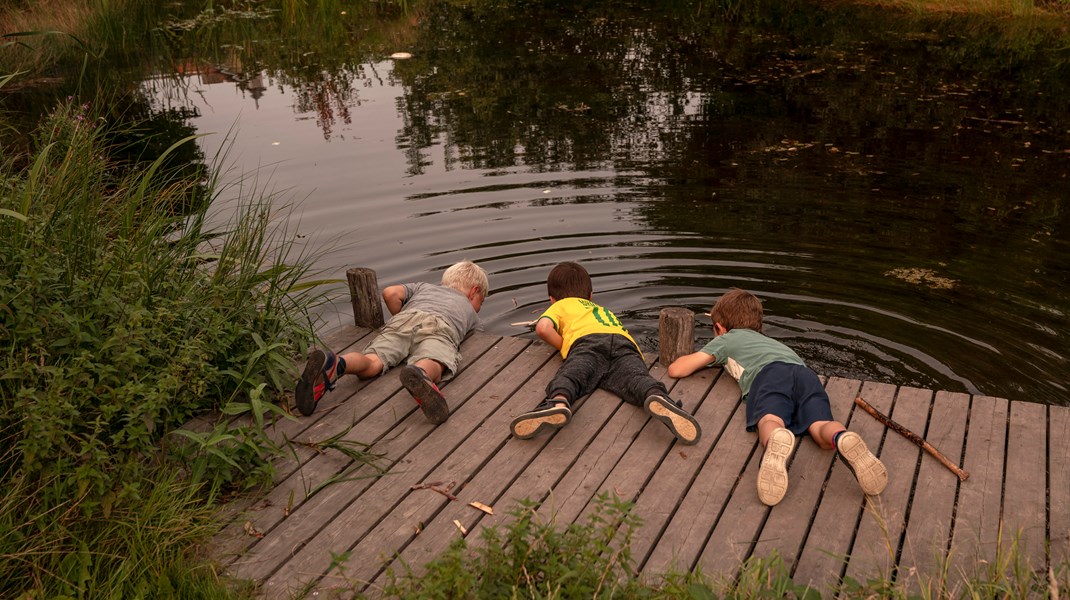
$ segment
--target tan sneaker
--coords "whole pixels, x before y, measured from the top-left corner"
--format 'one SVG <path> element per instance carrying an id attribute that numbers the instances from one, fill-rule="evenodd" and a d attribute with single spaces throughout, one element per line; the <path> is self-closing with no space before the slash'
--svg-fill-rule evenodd
<path id="1" fill-rule="evenodd" d="M 788 487 L 787 462 L 793 450 L 795 442 L 795 435 L 789 430 L 785 428 L 777 428 L 771 435 L 764 451 L 757 480 L 757 488 L 760 501 L 767 506 L 774 506 L 780 502 L 786 494 Z"/>
<path id="2" fill-rule="evenodd" d="M 682 408 L 678 402 L 659 394 L 647 396 L 644 405 L 646 412 L 667 426 L 676 438 L 683 444 L 692 445 L 698 442 L 701 436 L 701 428 L 692 415 Z"/>
<path id="3" fill-rule="evenodd" d="M 511 422 L 510 428 L 514 436 L 520 439 L 530 439 L 544 430 L 551 430 L 561 428 L 570 422 L 572 414 L 568 402 L 558 399 L 547 399 L 542 402 L 532 411 L 520 415 Z M 557 406 L 561 403 L 565 406 Z"/>
<path id="4" fill-rule="evenodd" d="M 883 464 L 876 456 L 872 454 L 859 434 L 848 431 L 840 435 L 837 445 L 837 454 L 854 474 L 863 492 L 868 495 L 876 495 L 881 493 L 886 487 L 888 480 L 888 474 Z"/>

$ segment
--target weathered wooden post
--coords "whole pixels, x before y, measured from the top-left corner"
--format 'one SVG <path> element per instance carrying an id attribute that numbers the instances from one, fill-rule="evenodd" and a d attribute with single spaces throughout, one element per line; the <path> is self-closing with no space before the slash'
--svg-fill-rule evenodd
<path id="1" fill-rule="evenodd" d="M 372 329 L 379 328 L 384 324 L 384 320 L 379 290 L 375 271 L 368 268 L 353 268 L 346 271 L 353 309 L 355 326 Z"/>
<path id="2" fill-rule="evenodd" d="M 669 307 L 661 310 L 659 317 L 659 362 L 665 367 L 680 356 L 694 352 L 694 312 L 688 309 L 680 307 Z"/>

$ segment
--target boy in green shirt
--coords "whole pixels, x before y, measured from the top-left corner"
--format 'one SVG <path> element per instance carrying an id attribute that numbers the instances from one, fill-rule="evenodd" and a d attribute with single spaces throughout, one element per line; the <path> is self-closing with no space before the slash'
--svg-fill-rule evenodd
<path id="1" fill-rule="evenodd" d="M 888 476 L 884 465 L 869 450 L 861 437 L 833 419 L 828 396 L 815 373 L 807 367 L 799 356 L 785 345 L 762 334 L 762 307 L 759 298 L 743 290 L 733 289 L 719 299 L 711 310 L 715 336 L 702 350 L 676 359 L 667 370 L 671 377 L 682 378 L 708 366 L 721 365 L 738 381 L 746 404 L 746 426 L 748 431 L 757 431 L 764 451 L 757 482 L 759 499 L 769 507 L 779 503 L 788 490 L 787 461 L 794 447 L 796 436 L 808 433 L 821 448 L 834 450 L 854 474 L 866 495 L 879 495 L 887 485 Z"/>
<path id="2" fill-rule="evenodd" d="M 593 290 L 590 276 L 582 266 L 574 262 L 563 262 L 554 267 L 548 276 L 547 287 L 551 305 L 537 320 L 534 331 L 541 339 L 559 350 L 565 360 L 546 389 L 547 398 L 532 411 L 521 415 L 511 422 L 511 431 L 517 438 L 528 439 L 543 431 L 564 427 L 572 418 L 571 402 L 600 388 L 611 392 L 630 404 L 644 407 L 649 414 L 663 423 L 684 444 L 695 444 L 701 436 L 700 426 L 680 403 L 670 398 L 665 385 L 650 375 L 637 344 L 612 312 L 592 302 Z"/>

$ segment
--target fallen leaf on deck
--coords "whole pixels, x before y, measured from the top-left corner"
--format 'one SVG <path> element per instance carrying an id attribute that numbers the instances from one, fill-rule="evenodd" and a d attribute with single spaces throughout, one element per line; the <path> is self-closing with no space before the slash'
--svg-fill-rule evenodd
<path id="1" fill-rule="evenodd" d="M 479 502 L 474 501 L 469 503 L 469 505 L 490 515 L 493 515 L 493 508 L 489 506 Z"/>

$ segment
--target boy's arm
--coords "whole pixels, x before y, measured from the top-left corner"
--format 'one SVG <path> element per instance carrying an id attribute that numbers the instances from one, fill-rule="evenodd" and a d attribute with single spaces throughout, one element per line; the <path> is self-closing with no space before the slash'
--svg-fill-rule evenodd
<path id="1" fill-rule="evenodd" d="M 708 366 L 716 360 L 716 357 L 705 352 L 700 351 L 679 357 L 670 364 L 667 370 L 670 377 L 675 378 L 682 378 L 690 375 Z"/>
<path id="2" fill-rule="evenodd" d="M 391 315 L 397 314 L 401 310 L 407 295 L 404 285 L 395 285 L 384 288 L 383 292 L 383 298 Z"/>
<path id="3" fill-rule="evenodd" d="M 557 332 L 553 320 L 547 317 L 542 317 L 537 322 L 535 326 L 535 331 L 538 337 L 558 350 L 560 350 L 563 342 L 562 336 Z"/>

